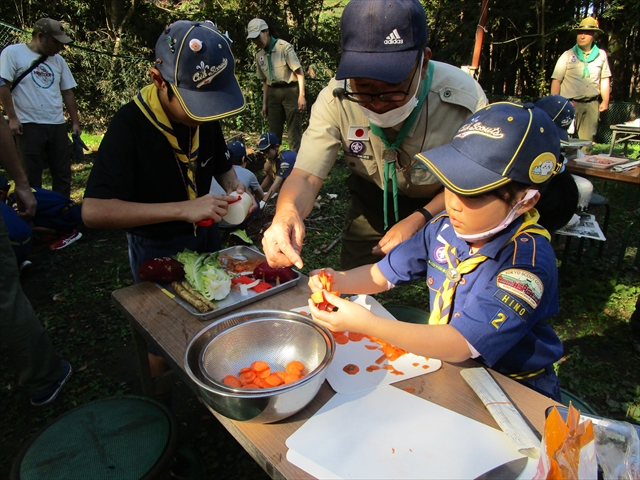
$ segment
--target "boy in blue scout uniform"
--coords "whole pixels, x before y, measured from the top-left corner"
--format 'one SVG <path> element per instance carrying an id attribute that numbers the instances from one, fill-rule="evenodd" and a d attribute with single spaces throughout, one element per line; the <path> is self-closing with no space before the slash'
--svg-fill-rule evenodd
<path id="1" fill-rule="evenodd" d="M 260 138 L 256 150 L 261 152 L 265 155 L 266 159 L 264 168 L 266 176 L 262 183 L 261 187 L 268 190 L 264 197 L 265 204 L 275 194 L 279 191 L 284 181 L 291 173 L 295 165 L 297 157 L 297 152 L 290 150 L 285 150 L 278 152 L 281 144 L 280 140 L 274 133 L 266 132 Z"/>
<path id="2" fill-rule="evenodd" d="M 331 330 L 360 332 L 377 337 L 416 354 L 457 362 L 473 358 L 560 402 L 559 382 L 552 365 L 563 355 L 563 345 L 546 320 L 559 311 L 556 261 L 547 230 L 536 223 L 539 217 L 534 207 L 545 188 L 554 188 L 552 179 L 562 166 L 559 155 L 560 142 L 550 116 L 531 104 L 496 103 L 476 112 L 460 129 L 450 144 L 416 155 L 445 186 L 445 212 L 437 216 L 414 236 L 396 247 L 380 262 L 344 272 L 325 271 L 333 280 L 333 288 L 344 293 L 374 293 L 426 276 L 431 302 L 429 325 L 418 325 L 385 319 L 339 297 L 326 293 L 327 301 L 339 309 L 334 312 L 319 311 L 310 301 L 310 309 L 315 321 Z M 322 290 L 318 271 L 312 272 L 309 284 L 313 291 Z M 559 205 L 558 209 L 575 207 Z"/>

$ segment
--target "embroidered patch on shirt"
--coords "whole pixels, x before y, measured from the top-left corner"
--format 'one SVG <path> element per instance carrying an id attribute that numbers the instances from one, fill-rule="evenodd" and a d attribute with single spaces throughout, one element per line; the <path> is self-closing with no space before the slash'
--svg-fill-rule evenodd
<path id="1" fill-rule="evenodd" d="M 497 330 L 499 330 L 502 325 L 505 321 L 507 317 L 505 313 L 500 310 L 492 317 L 490 324 Z"/>
<path id="2" fill-rule="evenodd" d="M 360 154 L 365 150 L 365 146 L 363 142 L 361 141 L 352 141 L 349 145 L 349 151 L 354 154 Z"/>
<path id="3" fill-rule="evenodd" d="M 508 269 L 499 273 L 496 279 L 496 285 L 500 288 L 510 293 L 523 300 L 532 307 L 536 308 L 540 303 L 544 288 L 540 279 L 535 275 L 525 270 L 517 269 Z"/>
<path id="4" fill-rule="evenodd" d="M 445 247 L 444 245 L 440 245 L 433 251 L 433 256 L 436 261 L 441 264 L 447 264 L 447 258 L 446 254 Z"/>
<path id="5" fill-rule="evenodd" d="M 512 310 L 520 317 L 524 318 L 524 319 L 528 318 L 530 312 L 526 303 L 522 302 L 509 294 L 503 290 L 497 289 L 493 296 L 497 299 L 501 301 L 504 305 Z"/>
<path id="6" fill-rule="evenodd" d="M 369 141 L 369 128 L 364 126 L 349 126 L 347 140 L 352 141 Z"/>

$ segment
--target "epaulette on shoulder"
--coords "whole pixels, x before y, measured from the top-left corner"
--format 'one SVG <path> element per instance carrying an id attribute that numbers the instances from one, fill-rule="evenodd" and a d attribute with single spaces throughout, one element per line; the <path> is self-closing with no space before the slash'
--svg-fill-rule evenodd
<path id="1" fill-rule="evenodd" d="M 512 261 L 513 265 L 528 265 L 535 266 L 536 250 L 538 243 L 542 240 L 547 241 L 538 234 L 527 232 L 523 232 L 516 236 L 513 240 L 514 249 Z"/>

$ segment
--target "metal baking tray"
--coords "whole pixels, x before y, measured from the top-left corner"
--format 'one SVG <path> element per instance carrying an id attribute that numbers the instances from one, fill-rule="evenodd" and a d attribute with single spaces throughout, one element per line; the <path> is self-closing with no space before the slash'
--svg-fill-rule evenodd
<path id="1" fill-rule="evenodd" d="M 164 284 L 156 283 L 156 286 L 162 290 L 185 309 L 202 321 L 206 321 L 219 316 L 226 314 L 239 308 L 250 304 L 293 287 L 297 284 L 301 276 L 300 272 L 294 270 L 295 279 L 276 285 L 272 282 L 266 282 L 271 284 L 272 288 L 260 293 L 250 290 L 247 296 L 243 296 L 240 291 L 232 288 L 229 294 L 225 299 L 213 302 L 219 308 L 208 312 L 201 313 L 194 307 L 176 295 L 170 284 Z M 266 261 L 265 255 L 253 248 L 245 246 L 236 246 L 218 251 L 219 256 L 228 255 L 234 257 L 244 257 L 250 260 L 260 259 L 262 261 Z"/>

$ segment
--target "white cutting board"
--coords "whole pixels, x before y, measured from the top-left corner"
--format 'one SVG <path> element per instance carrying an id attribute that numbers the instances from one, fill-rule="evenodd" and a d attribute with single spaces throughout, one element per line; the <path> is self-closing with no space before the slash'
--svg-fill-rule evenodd
<path id="1" fill-rule="evenodd" d="M 300 428 L 286 440 L 288 461 L 317 478 L 392 479 L 472 479 L 494 467 L 522 456 L 503 432 L 461 415 L 392 386 L 384 386 L 371 391 L 353 395 L 337 394 Z"/>
<path id="2" fill-rule="evenodd" d="M 366 347 L 380 347 L 380 345 L 365 338 L 358 342 L 350 341 L 345 344 L 336 344 L 336 349 L 334 357 L 327 370 L 327 381 L 336 392 L 344 394 L 352 394 L 367 391 L 383 385 L 387 385 L 438 370 L 442 364 L 440 360 L 428 358 L 408 353 L 393 361 L 386 360 L 381 363 L 375 363 L 383 354 L 381 348 L 371 349 Z M 379 316 L 396 320 L 387 310 L 372 297 L 368 295 L 352 295 L 349 300 L 368 309 Z M 359 370 L 357 374 L 353 375 L 346 373 L 344 369 L 348 365 L 356 365 Z M 382 368 L 378 370 L 366 371 L 369 366 L 383 367 L 385 365 L 390 365 L 396 370 L 389 370 Z M 308 312 L 308 307 L 301 307 L 292 310 L 300 312 Z"/>

